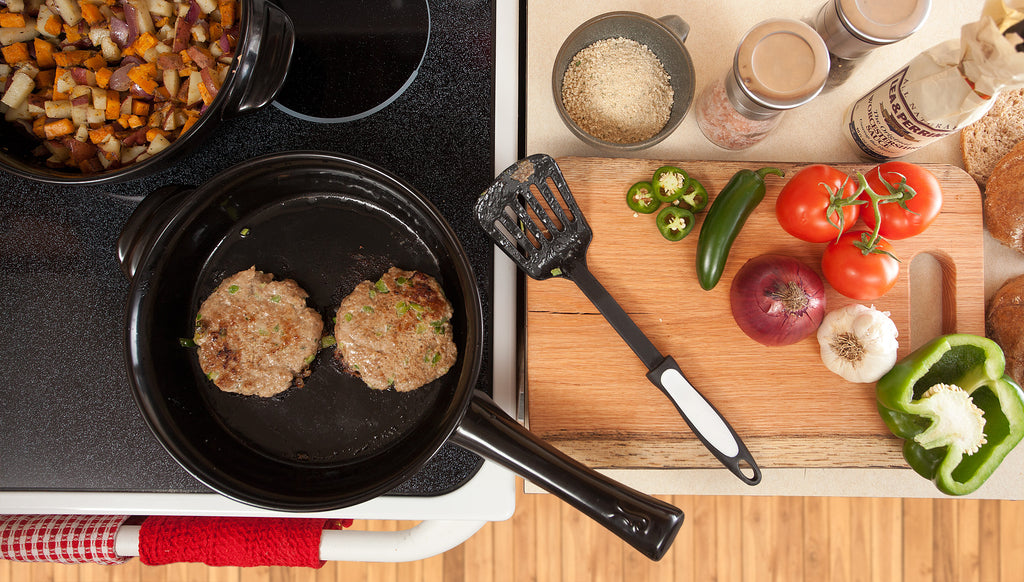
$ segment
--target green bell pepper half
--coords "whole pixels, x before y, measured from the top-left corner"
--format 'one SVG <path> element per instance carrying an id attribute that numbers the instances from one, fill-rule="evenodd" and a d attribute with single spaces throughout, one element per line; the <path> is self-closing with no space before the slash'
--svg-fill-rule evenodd
<path id="1" fill-rule="evenodd" d="M 919 348 L 895 365 L 876 385 L 877 404 L 880 415 L 892 433 L 904 440 L 903 454 L 910 467 L 919 474 L 933 481 L 939 490 L 949 495 L 964 495 L 974 491 L 983 484 L 1024 435 L 1024 396 L 1019 385 L 1005 374 L 1005 357 L 998 344 L 984 337 L 968 334 L 950 334 L 938 337 Z M 972 413 L 953 401 L 973 403 L 984 415 L 983 442 L 965 446 L 960 428 L 972 421 Z M 947 398 L 949 390 L 928 391 L 937 384 L 957 386 L 970 395 L 970 400 Z M 977 446 L 973 454 L 967 449 Z"/>

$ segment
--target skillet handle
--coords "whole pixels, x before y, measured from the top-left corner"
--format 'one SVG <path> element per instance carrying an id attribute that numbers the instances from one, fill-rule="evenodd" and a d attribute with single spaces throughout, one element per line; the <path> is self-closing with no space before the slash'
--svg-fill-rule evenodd
<path id="1" fill-rule="evenodd" d="M 683 512 L 676 507 L 621 484 L 579 463 L 529 432 L 507 414 L 483 392 L 475 390 L 468 411 L 452 437 L 452 442 L 504 466 L 557 496 L 599 523 L 652 560 L 660 560 L 668 550 L 683 522 Z"/>
<path id="2" fill-rule="evenodd" d="M 142 259 L 151 249 L 153 242 L 165 222 L 169 220 L 184 196 L 193 191 L 194 187 L 172 184 L 154 190 L 140 202 L 122 229 L 117 242 L 118 260 L 123 273 L 129 280 L 133 279 L 136 270 Z"/>

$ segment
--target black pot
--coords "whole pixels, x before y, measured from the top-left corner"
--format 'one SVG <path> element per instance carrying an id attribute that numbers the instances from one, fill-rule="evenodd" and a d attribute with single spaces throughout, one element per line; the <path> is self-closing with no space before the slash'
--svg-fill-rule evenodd
<path id="1" fill-rule="evenodd" d="M 221 120 L 258 109 L 272 101 L 284 82 L 294 46 L 295 33 L 291 19 L 277 6 L 265 0 L 239 0 L 239 37 L 234 61 L 216 97 L 192 128 L 160 153 L 140 162 L 93 174 L 84 174 L 73 168 L 61 169 L 47 167 L 44 160 L 31 154 L 40 142 L 27 136 L 11 123 L 0 123 L 0 168 L 22 177 L 48 183 L 82 185 L 121 182 L 149 175 L 171 164 L 206 138 Z"/>
<path id="2" fill-rule="evenodd" d="M 119 253 L 131 283 L 125 339 L 132 390 L 145 419 L 163 446 L 183 467 L 210 488 L 238 501 L 274 510 L 313 511 L 343 508 L 384 494 L 412 476 L 448 440 L 507 467 L 566 500 L 655 560 L 668 550 L 682 522 L 681 510 L 621 485 L 568 458 L 521 427 L 476 386 L 482 360 L 482 309 L 475 276 L 456 235 L 436 208 L 408 184 L 367 163 L 330 153 L 292 152 L 265 156 L 234 166 L 195 190 L 162 190 L 148 196 L 125 226 Z M 341 370 L 330 349 L 321 350 L 304 385 L 267 400 L 222 392 L 203 376 L 193 349 L 181 346 L 179 338 L 191 337 L 199 304 L 226 275 L 251 267 L 295 280 L 310 293 L 309 301 L 329 323 L 342 298 L 361 280 L 377 278 L 392 265 L 426 272 L 438 279 L 455 310 L 452 324 L 459 357 L 444 377 L 409 393 L 373 390 Z"/>

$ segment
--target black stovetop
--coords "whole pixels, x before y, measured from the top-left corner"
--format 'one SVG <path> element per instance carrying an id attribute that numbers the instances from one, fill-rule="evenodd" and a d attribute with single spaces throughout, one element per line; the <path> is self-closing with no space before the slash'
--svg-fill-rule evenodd
<path id="1" fill-rule="evenodd" d="M 359 101 L 335 103 L 316 93 L 318 63 L 297 64 L 318 53 L 308 48 L 333 33 L 307 30 L 297 14 L 296 66 L 290 70 L 283 96 L 289 96 L 285 109 L 272 105 L 249 115 L 223 121 L 206 140 L 168 170 L 129 183 L 92 187 L 55 186 L 28 181 L 0 172 L 0 311 L 6 319 L 0 338 L 0 490 L 203 492 L 208 490 L 177 465 L 149 432 L 131 396 L 123 352 L 124 309 L 129 285 L 117 264 L 116 243 L 121 228 L 141 198 L 165 184 L 199 185 L 223 169 L 264 153 L 301 149 L 328 150 L 370 161 L 411 183 L 439 207 L 458 234 L 471 259 L 480 283 L 486 317 L 485 354 L 480 387 L 490 392 L 491 244 L 472 217 L 472 205 L 494 176 L 494 5 L 483 0 L 429 0 L 429 39 L 423 37 L 424 27 L 412 27 L 408 41 L 393 41 L 388 50 L 408 51 L 415 66 L 417 46 L 426 45 L 418 71 L 406 88 L 376 111 Z M 447 444 L 422 471 L 393 494 L 434 495 L 459 486 L 479 468 L 479 457 Z M 349 11 L 347 16 L 322 15 L 332 26 L 359 27 L 354 9 L 372 10 L 380 3 L 349 0 L 312 3 L 326 10 Z M 285 111 L 306 106 L 294 97 L 308 87 L 312 99 L 328 103 L 324 116 L 344 122 L 313 122 Z M 411 12 L 422 13 L 422 0 L 410 3 Z M 372 84 L 375 79 L 355 78 L 349 82 Z M 288 4 L 307 0 L 278 1 L 291 14 Z"/>

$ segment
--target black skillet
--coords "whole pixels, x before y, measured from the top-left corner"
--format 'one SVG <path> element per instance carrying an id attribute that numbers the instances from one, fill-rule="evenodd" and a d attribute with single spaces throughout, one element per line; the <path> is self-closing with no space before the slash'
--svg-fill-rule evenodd
<path id="1" fill-rule="evenodd" d="M 148 196 L 126 225 L 118 248 L 123 267 L 131 279 L 125 339 L 133 394 L 147 422 L 162 445 L 185 469 L 216 492 L 245 503 L 274 510 L 313 511 L 343 508 L 384 494 L 416 473 L 447 440 L 505 466 L 572 504 L 652 559 L 661 559 L 683 523 L 681 510 L 611 480 L 574 461 L 526 431 L 475 387 L 481 366 L 482 310 L 474 273 L 458 239 L 436 207 L 407 184 L 366 163 L 325 152 L 289 152 L 260 157 L 235 166 L 194 190 L 164 189 Z M 193 349 L 182 346 L 181 338 L 190 338 L 199 304 L 226 275 L 251 267 L 295 280 L 310 293 L 309 304 L 320 311 L 330 333 L 334 309 L 359 281 L 377 278 L 392 265 L 426 272 L 438 279 L 454 308 L 453 327 L 459 358 L 447 375 L 413 392 L 375 391 L 341 371 L 328 347 L 320 352 L 304 385 L 269 399 L 222 393 L 201 373 Z"/>

